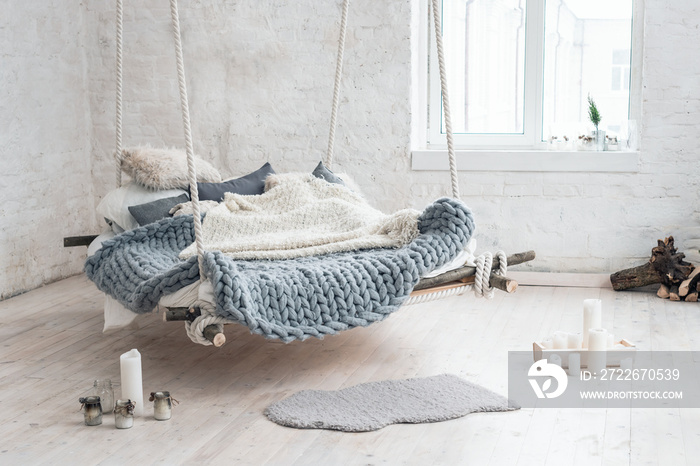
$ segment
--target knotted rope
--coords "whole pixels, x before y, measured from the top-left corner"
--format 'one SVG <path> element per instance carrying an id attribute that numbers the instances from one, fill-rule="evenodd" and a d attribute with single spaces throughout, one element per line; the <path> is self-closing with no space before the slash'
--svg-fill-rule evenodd
<path id="1" fill-rule="evenodd" d="M 477 297 L 485 297 L 488 299 L 492 299 L 494 295 L 494 289 L 490 286 L 489 282 L 492 270 L 493 255 L 488 251 L 475 258 L 476 268 L 474 290 Z M 507 272 L 507 257 L 504 251 L 499 250 L 496 254 L 499 260 L 499 270 L 495 273 L 502 276 L 505 276 Z"/>
<path id="2" fill-rule="evenodd" d="M 446 298 L 450 296 L 457 295 L 461 295 L 465 291 L 473 287 L 471 284 L 465 284 L 465 285 L 457 287 L 439 291 L 424 294 L 415 296 L 411 296 L 403 305 L 409 305 L 418 304 L 435 300 Z"/>
<path id="3" fill-rule="evenodd" d="M 474 258 L 474 263 L 476 268 L 474 285 L 467 284 L 443 290 L 410 297 L 403 305 L 411 305 L 441 299 L 455 295 L 460 295 L 468 289 L 473 288 L 474 292 L 477 297 L 485 297 L 488 299 L 492 299 L 494 295 L 494 288 L 490 286 L 490 278 L 492 271 L 493 256 L 491 252 L 486 252 Z M 495 273 L 504 277 L 507 272 L 507 257 L 504 251 L 500 250 L 495 253 L 499 260 L 499 270 Z"/>
<path id="4" fill-rule="evenodd" d="M 460 198 L 458 178 L 454 148 L 452 128 L 447 79 L 442 38 L 442 30 L 440 18 L 439 0 L 432 0 L 432 7 L 434 23 L 434 28 L 440 77 L 445 129 L 446 134 L 448 155 L 451 179 L 452 196 L 456 199 Z"/>
<path id="5" fill-rule="evenodd" d="M 121 163 L 122 141 L 122 80 L 123 72 L 122 68 L 123 28 L 123 0 L 117 0 L 116 7 L 116 120 L 115 124 L 116 128 L 116 147 L 115 154 L 117 187 L 121 187 L 122 175 Z"/>
<path id="6" fill-rule="evenodd" d="M 188 175 L 194 218 L 195 239 L 198 255 L 200 274 L 203 279 L 204 277 L 202 265 L 203 247 L 200 204 L 198 194 L 196 169 L 194 161 L 194 155 L 186 83 L 177 0 L 170 1 L 172 23 L 176 57 L 178 79 L 188 168 Z M 123 117 L 122 113 L 123 99 L 122 87 L 123 73 L 123 0 L 117 0 L 116 7 L 116 125 L 116 143 L 115 156 L 117 185 L 121 187 L 122 177 L 122 123 Z"/>
<path id="7" fill-rule="evenodd" d="M 223 317 L 216 315 L 216 307 L 212 303 L 198 299 L 192 306 L 200 309 L 201 315 L 196 318 L 191 322 L 186 322 L 185 325 L 187 335 L 193 342 L 204 345 L 213 345 L 213 343 L 204 336 L 204 329 L 208 326 L 214 324 L 220 326 L 220 333 L 223 333 L 223 324 L 232 321 Z"/>
<path id="8" fill-rule="evenodd" d="M 194 156 L 187 91 L 182 48 L 179 15 L 178 11 L 177 0 L 170 0 L 173 33 L 175 44 L 176 61 L 181 105 L 182 116 L 186 149 L 188 173 L 190 192 L 193 209 L 195 240 L 197 252 L 200 275 L 201 279 L 205 279 L 203 264 L 203 259 L 204 249 L 202 235 L 201 213 L 198 192 L 197 179 Z"/>
<path id="9" fill-rule="evenodd" d="M 337 117 L 339 102 L 340 87 L 342 75 L 344 51 L 346 36 L 347 19 L 349 7 L 349 0 L 343 0 L 342 12 L 337 56 L 335 77 L 334 86 L 331 115 L 329 139 L 325 165 L 330 169 L 332 165 L 334 153 L 334 148 L 335 134 L 337 126 Z"/>

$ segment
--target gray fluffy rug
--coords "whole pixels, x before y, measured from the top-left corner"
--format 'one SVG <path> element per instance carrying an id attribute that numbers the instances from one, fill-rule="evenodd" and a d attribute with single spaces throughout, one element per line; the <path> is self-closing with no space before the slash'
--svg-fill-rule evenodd
<path id="1" fill-rule="evenodd" d="M 378 430 L 390 424 L 438 422 L 461 417 L 474 412 L 499 412 L 519 409 L 502 396 L 482 387 L 450 374 L 444 374 L 431 377 L 382 381 L 362 384 L 336 391 L 304 390 L 269 406 L 264 412 L 270 420 L 281 425 L 298 428 L 310 428 L 336 430 L 348 432 L 362 432 Z"/>

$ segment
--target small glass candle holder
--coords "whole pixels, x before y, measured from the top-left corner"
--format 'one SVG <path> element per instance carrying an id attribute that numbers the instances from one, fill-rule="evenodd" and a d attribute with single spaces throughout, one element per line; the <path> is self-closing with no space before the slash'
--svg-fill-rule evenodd
<path id="1" fill-rule="evenodd" d="M 130 400 L 117 400 L 114 409 L 115 420 L 115 424 L 116 428 L 121 429 L 127 429 L 133 426 L 134 413 L 135 403 Z"/>
<path id="2" fill-rule="evenodd" d="M 169 391 L 160 391 L 158 392 L 151 392 L 149 400 L 154 402 L 154 418 L 157 420 L 170 420 L 172 413 L 172 405 L 178 403 L 178 401 L 172 398 Z"/>
<path id="3" fill-rule="evenodd" d="M 93 386 L 93 394 L 100 397 L 102 406 L 102 410 L 103 414 L 111 413 L 114 407 L 114 394 L 111 379 L 103 379 L 101 380 L 95 380 Z"/>
<path id="4" fill-rule="evenodd" d="M 102 410 L 99 396 L 88 396 L 79 398 L 79 402 L 82 404 L 81 408 L 84 412 L 84 421 L 86 425 L 91 426 L 102 425 Z"/>

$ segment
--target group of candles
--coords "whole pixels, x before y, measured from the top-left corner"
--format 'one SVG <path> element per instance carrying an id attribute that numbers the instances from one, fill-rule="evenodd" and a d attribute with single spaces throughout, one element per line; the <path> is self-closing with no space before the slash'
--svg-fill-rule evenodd
<path id="1" fill-rule="evenodd" d="M 90 396 L 79 399 L 84 411 L 85 424 L 92 426 L 102 424 L 102 414 L 114 411 L 116 428 L 123 429 L 132 427 L 134 415 L 142 416 L 144 412 L 141 356 L 137 349 L 133 349 L 120 356 L 121 386 L 121 395 L 123 399 L 117 400 L 115 405 L 111 406 L 113 398 L 107 401 L 108 397 Z M 154 419 L 159 420 L 167 420 L 171 418 L 173 400 L 168 391 L 152 392 L 149 401 L 154 401 Z M 96 380 L 95 386 L 99 385 Z"/>
<path id="2" fill-rule="evenodd" d="M 557 330 L 551 337 L 543 339 L 541 344 L 546 350 L 567 349 L 579 349 L 587 351 L 587 366 L 589 372 L 598 373 L 607 366 L 607 349 L 626 348 L 621 343 L 615 342 L 614 334 L 602 328 L 602 303 L 600 299 L 586 299 L 583 303 L 583 333 L 569 333 Z M 568 356 L 568 362 L 569 374 L 577 376 L 581 373 L 581 353 L 572 351 Z M 561 355 L 554 353 L 549 356 L 549 362 L 562 366 Z M 620 362 L 625 366 L 631 363 L 631 359 L 624 359 Z"/>

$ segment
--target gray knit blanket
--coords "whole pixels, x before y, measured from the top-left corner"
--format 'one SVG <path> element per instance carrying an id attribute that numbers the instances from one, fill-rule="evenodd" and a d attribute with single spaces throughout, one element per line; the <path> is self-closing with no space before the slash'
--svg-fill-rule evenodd
<path id="1" fill-rule="evenodd" d="M 401 248 L 372 249 L 282 260 L 235 260 L 218 251 L 206 252 L 204 258 L 204 273 L 214 286 L 217 314 L 246 326 L 254 333 L 288 342 L 313 336 L 318 337 L 383 320 L 401 306 L 421 277 L 451 260 L 466 246 L 474 230 L 472 212 L 460 201 L 443 197 L 427 207 L 418 218 L 419 236 Z M 194 241 L 193 219 L 190 214 L 166 219 L 123 233 L 108 241 L 86 261 L 85 272 L 100 290 L 115 298 L 127 308 L 137 313 L 151 312 L 162 297 L 200 279 L 196 256 L 182 261 L 178 255 Z"/>

